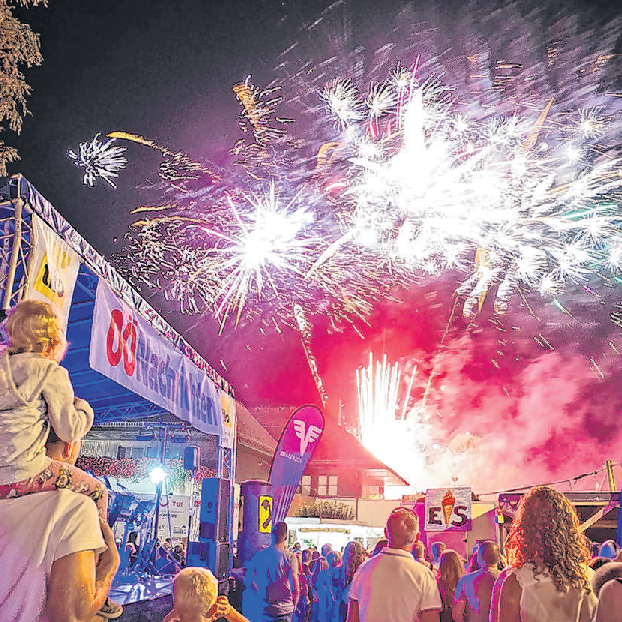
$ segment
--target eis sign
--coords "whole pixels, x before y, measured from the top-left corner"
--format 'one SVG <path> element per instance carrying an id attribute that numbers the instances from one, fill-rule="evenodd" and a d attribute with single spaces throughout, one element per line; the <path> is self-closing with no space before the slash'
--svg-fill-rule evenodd
<path id="1" fill-rule="evenodd" d="M 449 488 L 427 489 L 425 500 L 425 531 L 442 531 L 449 529 L 456 531 L 470 531 L 472 527 L 471 514 L 471 489 L 467 487 L 459 487 L 457 488 Z"/>
<path id="2" fill-rule="evenodd" d="M 200 430 L 210 434 L 221 435 L 223 431 L 220 401 L 216 387 L 206 374 L 158 334 L 149 324 L 115 296 L 104 281 L 100 280 L 97 290 L 90 344 L 90 364 L 92 368 L 135 393 L 160 406 Z"/>

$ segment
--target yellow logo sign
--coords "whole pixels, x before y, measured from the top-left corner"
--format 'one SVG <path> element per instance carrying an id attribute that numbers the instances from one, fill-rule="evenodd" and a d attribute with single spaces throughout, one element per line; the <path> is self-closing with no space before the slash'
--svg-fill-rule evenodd
<path id="1" fill-rule="evenodd" d="M 52 262 L 51 262 L 47 252 L 44 255 L 35 277 L 34 289 L 38 291 L 59 307 L 63 307 L 63 299 L 65 295 L 65 286 L 61 276 L 70 264 L 70 257 L 65 253 L 59 252 Z"/>
<path id="2" fill-rule="evenodd" d="M 259 533 L 270 533 L 272 529 L 272 507 L 273 499 L 269 496 L 259 496 Z"/>

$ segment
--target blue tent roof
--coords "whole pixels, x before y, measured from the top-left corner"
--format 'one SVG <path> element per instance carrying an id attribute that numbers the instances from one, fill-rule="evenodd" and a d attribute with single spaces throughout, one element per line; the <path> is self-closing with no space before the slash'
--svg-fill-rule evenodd
<path id="1" fill-rule="evenodd" d="M 0 251 L 2 262 L 0 270 L 0 289 L 10 288 L 10 299 L 13 304 L 23 289 L 31 239 L 31 217 L 35 212 L 82 258 L 72 300 L 67 331 L 69 346 L 63 365 L 68 369 L 76 395 L 88 401 L 94 409 L 96 423 L 142 418 L 167 413 L 163 408 L 145 399 L 90 368 L 89 355 L 93 315 L 98 279 L 104 279 L 121 299 L 133 308 L 155 328 L 159 334 L 207 374 L 219 388 L 233 395 L 233 390 L 175 330 L 135 291 L 100 254 L 92 248 L 30 183 L 19 174 L 10 178 L 0 178 Z M 7 282 L 8 266 L 13 249 L 18 249 L 14 283 Z M 20 217 L 16 218 L 16 204 L 21 197 L 24 208 Z M 7 300 L 3 297 L 5 309 Z"/>
<path id="2" fill-rule="evenodd" d="M 63 365 L 68 369 L 76 395 L 88 401 L 94 410 L 96 423 L 141 418 L 167 412 L 159 406 L 139 396 L 89 367 L 89 347 L 96 290 L 98 279 L 93 272 L 81 264 L 74 292 L 67 331 L 67 337 L 70 344 Z"/>

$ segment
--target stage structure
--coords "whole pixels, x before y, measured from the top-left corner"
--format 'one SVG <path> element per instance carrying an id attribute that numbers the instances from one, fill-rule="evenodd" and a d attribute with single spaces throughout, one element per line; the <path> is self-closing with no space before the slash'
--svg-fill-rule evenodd
<path id="1" fill-rule="evenodd" d="M 235 479 L 235 405 L 233 388 L 141 297 L 95 249 L 87 243 L 39 192 L 21 174 L 0 179 L 0 283 L 1 307 L 6 310 L 23 298 L 36 298 L 54 303 L 60 310 L 70 345 L 63 364 L 69 371 L 75 393 L 89 402 L 94 410 L 96 424 L 168 416 L 172 415 L 200 431 L 219 438 L 215 481 L 203 485 L 204 496 L 214 495 L 214 499 L 202 498 L 202 515 L 209 515 L 208 504 L 217 503 L 219 524 L 215 529 L 200 529 L 199 539 L 210 552 L 203 560 L 225 582 L 232 564 L 232 523 L 225 518 L 233 515 L 233 483 Z M 133 601 L 142 599 L 139 593 L 132 596 Z"/>

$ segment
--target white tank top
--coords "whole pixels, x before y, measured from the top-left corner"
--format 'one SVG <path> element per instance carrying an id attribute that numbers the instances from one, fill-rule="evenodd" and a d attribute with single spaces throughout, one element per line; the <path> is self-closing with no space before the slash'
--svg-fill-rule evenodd
<path id="1" fill-rule="evenodd" d="M 507 572 L 515 576 L 522 589 L 520 604 L 521 622 L 590 622 L 597 600 L 593 593 L 585 594 L 575 588 L 571 588 L 567 591 L 558 591 L 550 575 L 547 571 L 534 575 L 534 565 L 529 563 L 519 568 L 511 568 Z"/>

